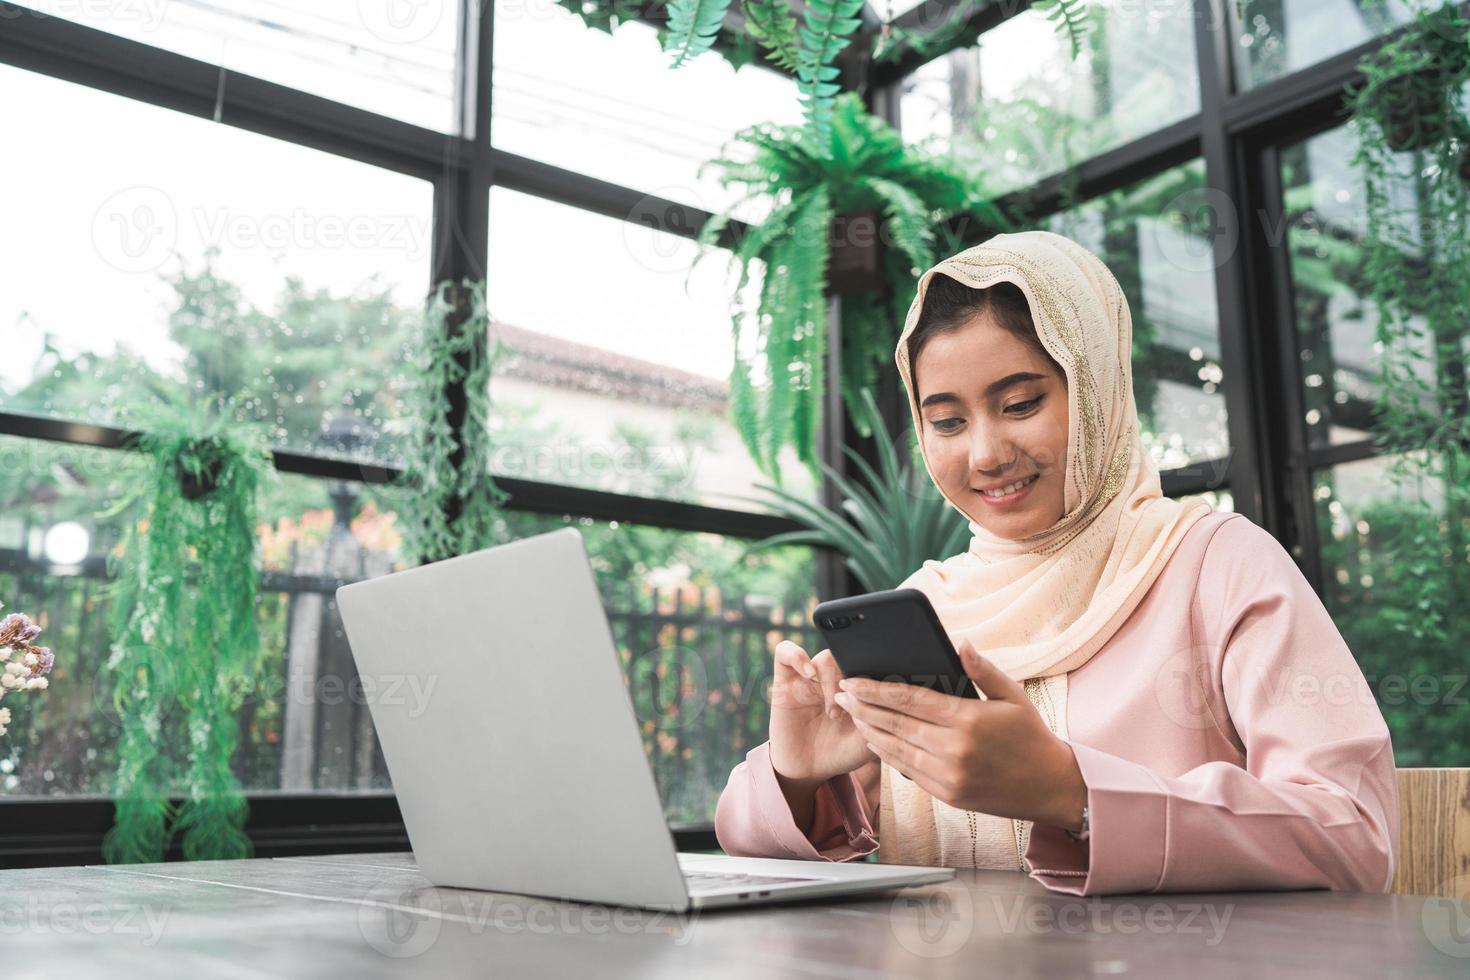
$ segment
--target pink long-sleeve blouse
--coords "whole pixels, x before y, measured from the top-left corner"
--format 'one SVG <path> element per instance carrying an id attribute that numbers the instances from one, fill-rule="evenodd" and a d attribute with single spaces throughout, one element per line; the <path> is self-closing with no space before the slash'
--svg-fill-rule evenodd
<path id="1" fill-rule="evenodd" d="M 1091 838 L 1077 843 L 1058 828 L 1034 825 L 1024 857 L 1032 876 L 1054 891 L 1078 895 L 1140 892 L 1319 888 L 1387 892 L 1393 878 L 1399 831 L 1396 777 L 1390 736 L 1372 692 L 1329 614 L 1289 556 L 1269 533 L 1241 515 L 1216 512 L 1196 522 L 1126 623 L 1089 661 L 1069 676 L 1067 735 L 1087 788 Z M 762 742 L 734 768 L 716 807 L 716 836 L 727 854 L 843 861 L 867 855 L 877 847 L 877 817 L 856 774 L 843 774 L 818 787 L 812 826 L 805 835 L 796 825 Z"/>

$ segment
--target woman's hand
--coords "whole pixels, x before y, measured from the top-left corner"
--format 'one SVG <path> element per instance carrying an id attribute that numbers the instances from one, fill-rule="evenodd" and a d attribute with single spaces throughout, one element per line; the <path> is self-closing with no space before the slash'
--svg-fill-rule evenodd
<path id="1" fill-rule="evenodd" d="M 843 680 L 835 698 L 879 757 L 934 796 L 955 807 L 1079 831 L 1088 791 L 1069 745 L 1050 731 L 1021 686 L 973 650 L 968 641 L 962 641 L 958 651 L 967 674 L 987 700 L 965 699 L 913 685 L 858 678 Z"/>
<path id="2" fill-rule="evenodd" d="M 778 775 L 797 785 L 819 784 L 834 776 L 849 772 L 876 758 L 847 712 L 838 708 L 834 701 L 843 674 L 828 649 L 810 659 L 800 645 L 785 639 L 775 646 L 770 729 L 770 760 Z"/>

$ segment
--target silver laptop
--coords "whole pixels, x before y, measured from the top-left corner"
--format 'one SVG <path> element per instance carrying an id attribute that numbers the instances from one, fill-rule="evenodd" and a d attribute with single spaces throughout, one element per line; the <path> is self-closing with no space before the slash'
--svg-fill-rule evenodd
<path id="1" fill-rule="evenodd" d="M 341 588 L 336 597 L 418 867 L 436 885 L 676 911 L 840 895 L 942 881 L 954 876 L 950 868 L 746 858 L 676 852 L 580 532 L 567 528 Z"/>

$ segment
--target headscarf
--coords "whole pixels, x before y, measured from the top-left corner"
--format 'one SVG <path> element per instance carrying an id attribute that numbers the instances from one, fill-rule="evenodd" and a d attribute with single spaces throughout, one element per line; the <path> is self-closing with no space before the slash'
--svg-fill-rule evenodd
<path id="1" fill-rule="evenodd" d="M 1026 297 L 1040 342 L 1065 372 L 1069 402 L 1063 514 L 1053 525 L 1017 541 L 997 537 L 972 519 L 968 551 L 942 560 L 928 560 L 900 586 L 924 591 L 955 645 L 963 638 L 1009 676 L 1022 683 L 1053 731 L 1066 738 L 1066 674 L 1087 662 L 1119 628 L 1142 599 L 1192 525 L 1213 510 L 1203 497 L 1175 501 L 1162 495 L 1158 468 L 1141 442 L 1132 382 L 1132 324 L 1128 303 L 1116 279 L 1100 259 L 1072 240 L 1044 230 L 998 235 L 935 265 L 921 276 L 895 353 L 919 443 L 924 448 L 923 423 L 911 377 L 907 343 L 919 320 L 926 292 L 935 275 L 946 275 L 973 289 L 1014 282 Z M 1029 824 L 949 808 L 885 765 L 880 840 L 897 844 L 898 863 L 1020 867 Z M 933 467 L 925 451 L 925 466 L 937 486 Z"/>

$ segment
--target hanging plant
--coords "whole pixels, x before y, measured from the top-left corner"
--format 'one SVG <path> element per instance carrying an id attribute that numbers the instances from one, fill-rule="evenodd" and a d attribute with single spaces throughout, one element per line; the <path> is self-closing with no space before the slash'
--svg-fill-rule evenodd
<path id="1" fill-rule="evenodd" d="M 1421 9 L 1403 33 L 1366 58 L 1361 67 L 1366 81 L 1352 102 L 1355 115 L 1371 122 L 1384 146 L 1395 153 L 1431 147 L 1453 137 L 1459 140 L 1464 128 L 1464 116 L 1458 90 L 1470 65 L 1470 52 L 1463 20 L 1451 4 L 1429 11 Z"/>
<path id="2" fill-rule="evenodd" d="M 769 208 L 769 217 L 740 241 L 730 261 L 740 267 L 733 321 L 736 354 L 730 377 L 731 415 L 752 458 L 779 483 L 778 453 L 788 443 L 816 475 L 825 367 L 828 275 L 833 240 L 858 253 L 882 243 L 879 253 L 840 258 L 860 271 L 843 282 L 841 392 L 850 414 L 863 425 L 859 392 L 872 387 L 891 356 L 920 271 L 934 264 L 939 249 L 957 250 L 944 224 L 954 216 L 970 216 L 979 227 L 1003 230 L 1009 223 L 960 172 L 905 145 L 897 131 L 867 112 L 855 93 L 845 93 L 836 102 L 830 140 L 820 153 L 803 127 L 757 126 L 739 133 L 719 158 L 703 165 L 718 168 L 722 185 L 741 189 L 742 199 L 706 223 L 698 239 L 705 250 L 714 244 L 739 208 L 753 202 Z M 742 309 L 741 297 L 757 262 L 765 270 L 755 310 Z M 739 335 L 747 318 L 755 326 L 755 349 L 749 351 Z M 863 213 L 882 220 L 863 227 Z"/>
<path id="3" fill-rule="evenodd" d="M 1450 4 L 1431 11 L 1420 9 L 1408 27 L 1360 64 L 1364 82 L 1349 100 L 1360 148 L 1353 159 L 1364 181 L 1367 219 L 1364 237 L 1363 287 L 1377 313 L 1376 338 L 1379 351 L 1374 439 L 1389 465 L 1389 478 L 1411 487 L 1426 477 L 1441 481 L 1445 491 L 1447 563 L 1458 594 L 1463 594 L 1466 504 L 1470 491 L 1470 421 L 1467 416 L 1465 313 L 1470 303 L 1470 191 L 1463 176 L 1470 139 L 1465 88 L 1470 81 L 1469 22 Z M 1403 562 L 1424 561 L 1427 556 L 1404 553 Z"/>
<path id="4" fill-rule="evenodd" d="M 410 366 L 411 378 L 408 412 L 412 424 L 400 484 L 399 520 L 403 528 L 406 552 L 417 561 L 434 561 L 498 544 L 501 506 L 508 495 L 495 484 L 490 474 L 490 385 L 497 341 L 491 334 L 483 284 L 467 281 L 439 283 L 429 301 Z M 463 390 L 465 401 L 462 427 L 455 431 L 451 391 Z"/>
<path id="5" fill-rule="evenodd" d="M 243 829 L 249 808 L 231 765 L 238 737 L 237 711 L 255 676 L 261 650 L 256 618 L 256 503 L 258 487 L 271 465 L 264 438 L 257 428 L 235 423 L 230 405 L 199 406 L 177 399 L 139 412 L 145 428 L 136 446 L 152 458 L 151 476 L 123 505 L 133 515 L 119 549 L 109 559 L 114 580 L 111 599 L 113 647 L 107 664 L 114 681 L 113 701 L 120 717 L 115 824 L 103 840 L 103 854 L 110 863 L 162 861 L 172 829 L 181 832 L 185 859 L 248 858 L 253 848 Z M 168 802 L 175 776 L 182 778 L 184 800 L 174 815 Z M 183 749 L 183 766 L 168 751 L 175 744 Z"/>

